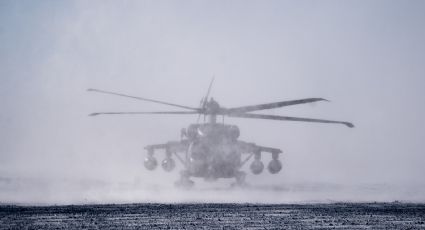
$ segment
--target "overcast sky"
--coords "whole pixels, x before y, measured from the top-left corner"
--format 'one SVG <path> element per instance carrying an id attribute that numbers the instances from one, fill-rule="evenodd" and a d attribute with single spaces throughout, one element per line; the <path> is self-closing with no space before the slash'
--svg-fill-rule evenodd
<path id="1" fill-rule="evenodd" d="M 197 107 L 213 75 L 215 79 L 211 94 L 223 106 L 229 107 L 321 96 L 331 101 L 283 108 L 263 113 L 351 121 L 357 126 L 353 129 L 338 125 L 235 119 L 227 118 L 224 122 L 239 125 L 242 140 L 282 149 L 284 168 L 279 175 L 247 176 L 251 183 L 276 184 L 310 182 L 353 184 L 365 183 L 416 186 L 425 186 L 424 176 L 425 104 L 425 1 L 178 1 L 0 1 L 0 176 L 4 178 L 88 178 L 106 181 L 138 181 L 144 184 L 160 183 L 170 184 L 178 178 L 178 173 L 149 172 L 143 168 L 144 145 L 179 139 L 180 129 L 196 121 L 196 116 L 116 116 L 88 117 L 88 113 L 100 111 L 146 111 L 171 109 L 164 106 L 122 98 L 86 92 L 86 88 L 97 88 Z"/>

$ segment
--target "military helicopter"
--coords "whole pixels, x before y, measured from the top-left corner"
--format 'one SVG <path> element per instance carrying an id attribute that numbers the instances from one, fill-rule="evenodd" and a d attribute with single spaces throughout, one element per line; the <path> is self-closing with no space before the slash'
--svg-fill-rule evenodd
<path id="1" fill-rule="evenodd" d="M 202 98 L 199 107 L 192 107 L 156 100 L 97 89 L 88 89 L 88 91 L 124 97 L 166 105 L 185 109 L 185 111 L 132 112 L 98 112 L 90 114 L 90 116 L 105 115 L 136 114 L 162 114 L 179 115 L 198 114 L 197 122 L 181 130 L 181 140 L 146 146 L 147 156 L 144 161 L 145 169 L 153 170 L 159 165 L 154 155 L 156 150 L 163 150 L 165 158 L 161 163 L 162 168 L 168 172 L 172 171 L 176 165 L 173 156 L 185 167 L 180 173 L 180 178 L 175 184 L 176 186 L 188 188 L 193 186 L 194 182 L 190 178 L 203 178 L 207 181 L 214 181 L 220 178 L 235 178 L 235 185 L 245 185 L 246 173 L 240 170 L 253 156 L 254 158 L 250 166 L 251 172 L 256 175 L 260 174 L 264 169 L 264 165 L 261 159 L 263 153 L 271 154 L 272 159 L 269 163 L 267 169 L 272 175 L 282 170 L 282 164 L 279 159 L 280 149 L 263 146 L 238 140 L 240 133 L 239 128 L 235 125 L 226 124 L 217 122 L 217 116 L 243 118 L 308 122 L 338 124 L 342 124 L 351 128 L 355 126 L 350 122 L 294 117 L 261 114 L 251 113 L 256 111 L 328 100 L 321 98 L 309 98 L 246 106 L 230 108 L 223 107 L 212 98 L 208 98 L 214 78 L 208 88 L 206 96 Z M 200 118 L 203 114 L 204 122 L 200 123 Z"/>

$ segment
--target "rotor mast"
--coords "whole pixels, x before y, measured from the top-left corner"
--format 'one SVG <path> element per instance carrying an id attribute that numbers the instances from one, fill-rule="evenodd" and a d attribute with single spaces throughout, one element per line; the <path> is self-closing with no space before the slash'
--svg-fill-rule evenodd
<path id="1" fill-rule="evenodd" d="M 217 116 L 217 114 L 220 114 L 221 110 L 221 108 L 219 104 L 212 98 L 210 98 L 210 100 L 206 102 L 203 113 L 208 116 L 208 120 L 210 124 L 216 124 Z"/>

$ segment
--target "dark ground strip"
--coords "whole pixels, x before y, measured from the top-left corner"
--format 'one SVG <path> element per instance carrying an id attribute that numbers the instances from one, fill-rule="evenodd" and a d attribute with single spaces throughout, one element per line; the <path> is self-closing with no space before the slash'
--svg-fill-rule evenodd
<path id="1" fill-rule="evenodd" d="M 325 228 L 332 229 L 336 228 L 353 229 L 425 229 L 425 204 L 381 203 L 339 203 L 335 204 L 266 205 L 248 204 L 144 204 L 57 206 L 36 207 L 32 206 L 0 206 L 0 229 L 170 229 L 277 229 L 281 228 L 288 229 L 310 229 Z"/>

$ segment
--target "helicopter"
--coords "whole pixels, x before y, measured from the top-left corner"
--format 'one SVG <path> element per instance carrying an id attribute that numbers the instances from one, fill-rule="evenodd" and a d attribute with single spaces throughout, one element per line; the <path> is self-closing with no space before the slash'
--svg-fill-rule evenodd
<path id="1" fill-rule="evenodd" d="M 249 168 L 254 175 L 262 173 L 265 167 L 261 160 L 262 154 L 271 154 L 272 159 L 266 167 L 271 174 L 276 174 L 282 170 L 282 164 L 278 157 L 282 152 L 281 149 L 263 146 L 239 140 L 240 132 L 238 126 L 224 123 L 224 117 L 276 120 L 336 124 L 340 124 L 353 128 L 353 124 L 349 122 L 307 118 L 271 115 L 253 113 L 251 112 L 322 101 L 329 101 L 323 98 L 308 98 L 229 108 L 223 107 L 209 95 L 214 79 L 210 83 L 206 95 L 202 98 L 198 107 L 192 107 L 156 100 L 114 92 L 97 89 L 88 89 L 88 91 L 112 95 L 176 107 L 186 110 L 182 111 L 131 112 L 99 112 L 88 114 L 92 116 L 104 115 L 141 114 L 198 115 L 197 122 L 180 131 L 181 140 L 177 141 L 171 141 L 164 143 L 145 146 L 147 153 L 144 163 L 146 170 L 153 170 L 157 168 L 158 162 L 154 156 L 157 149 L 165 153 L 165 157 L 161 164 L 162 168 L 167 172 L 172 172 L 176 165 L 174 157 L 185 167 L 180 173 L 180 177 L 174 184 L 179 187 L 189 188 L 193 186 L 195 182 L 190 178 L 202 178 L 206 181 L 215 181 L 221 178 L 235 178 L 234 185 L 245 186 L 246 173 L 240 169 L 254 156 Z M 217 116 L 223 116 L 223 123 L 217 122 Z M 204 116 L 204 122 L 200 122 L 200 116 Z"/>

